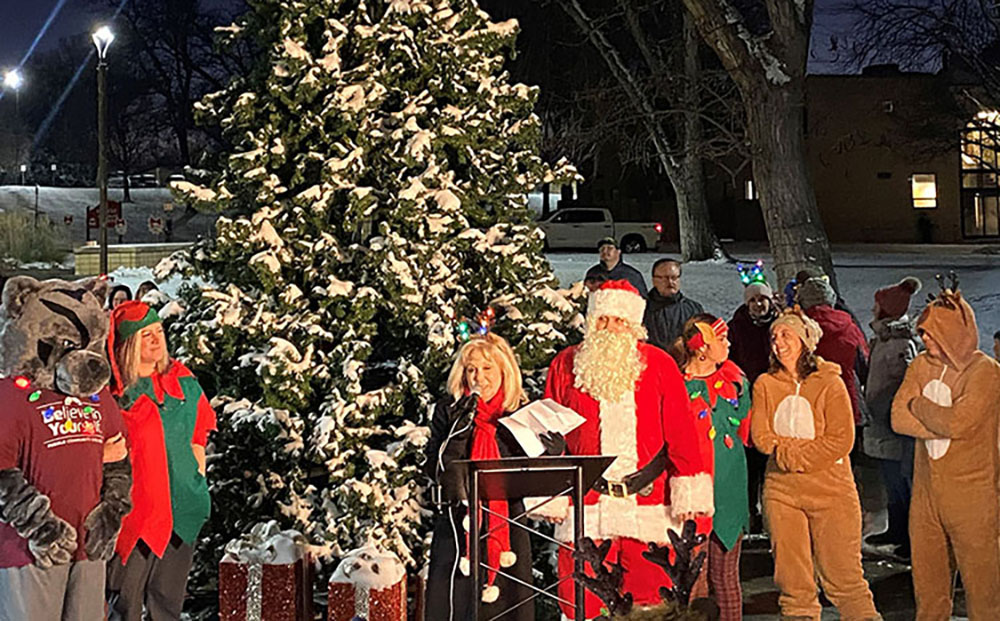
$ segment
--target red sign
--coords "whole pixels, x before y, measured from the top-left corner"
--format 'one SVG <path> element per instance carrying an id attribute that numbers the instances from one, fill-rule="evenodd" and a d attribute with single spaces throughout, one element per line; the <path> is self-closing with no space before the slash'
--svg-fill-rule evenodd
<path id="1" fill-rule="evenodd" d="M 158 235 L 164 233 L 164 228 L 163 219 L 151 216 L 150 216 L 148 220 L 148 227 L 151 234 Z"/>
<path id="2" fill-rule="evenodd" d="M 64 218 L 64 224 L 68 226 L 73 224 L 74 217 L 71 215 L 65 215 Z"/>
<path id="3" fill-rule="evenodd" d="M 108 200 L 108 204 L 107 229 L 114 229 L 118 221 L 122 219 L 120 202 Z M 100 205 L 87 209 L 87 227 L 90 229 L 99 229 L 100 209 Z"/>

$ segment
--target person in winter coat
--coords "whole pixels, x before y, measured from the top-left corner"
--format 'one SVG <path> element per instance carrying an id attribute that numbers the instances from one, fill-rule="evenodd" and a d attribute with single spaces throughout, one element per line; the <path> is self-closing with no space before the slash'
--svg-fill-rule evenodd
<path id="1" fill-rule="evenodd" d="M 854 441 L 854 427 L 849 398 L 837 365 L 814 355 L 822 333 L 818 324 L 800 311 L 789 309 L 776 319 L 771 328 L 773 360 L 769 372 L 759 377 L 753 388 L 751 431 L 756 448 L 769 456 L 764 488 L 764 509 L 771 536 L 775 567 L 774 580 L 780 590 L 779 602 L 782 619 L 820 620 L 821 610 L 816 587 L 817 575 L 827 597 L 838 607 L 842 619 L 854 621 L 880 619 L 861 565 L 861 508 L 852 474 L 849 455 Z"/>
<path id="2" fill-rule="evenodd" d="M 729 339 L 731 343 L 729 359 L 741 369 L 752 386 L 758 377 L 767 371 L 770 363 L 770 326 L 778 315 L 778 310 L 772 289 L 765 282 L 756 282 L 746 286 L 744 290 L 745 303 L 738 308 L 729 323 Z M 763 524 L 759 509 L 760 499 L 767 459 L 763 454 L 751 447 L 747 447 L 745 452 L 747 461 L 750 517 L 750 532 L 762 532 Z"/>
<path id="3" fill-rule="evenodd" d="M 910 365 L 892 404 L 892 430 L 916 438 L 909 526 L 912 552 L 912 572 L 918 621 L 935 621 L 951 617 L 955 563 L 964 586 L 969 617 L 972 621 L 995 620 L 1000 609 L 1000 527 L 998 523 L 1000 458 L 998 451 L 998 403 L 1000 399 L 1000 365 L 978 349 L 978 332 L 974 313 L 954 283 L 927 306 L 916 325 L 926 348 Z"/>
<path id="4" fill-rule="evenodd" d="M 520 370 L 511 346 L 500 336 L 489 333 L 469 339 L 460 349 L 448 377 L 447 396 L 437 403 L 432 418 L 425 470 L 438 487 L 441 505 L 434 525 L 427 586 L 427 609 L 434 611 L 434 619 L 464 621 L 472 617 L 476 596 L 484 602 L 482 619 L 491 619 L 531 595 L 531 589 L 492 571 L 484 570 L 486 585 L 481 593 L 473 594 L 473 584 L 469 574 L 466 486 L 451 464 L 459 459 L 488 459 L 524 455 L 513 434 L 498 421 L 520 407 L 525 400 Z M 496 519 L 483 512 L 483 532 L 491 531 L 481 556 L 484 564 L 501 569 L 528 585 L 532 582 L 530 542 L 526 531 Z M 524 512 L 523 500 L 489 501 L 489 510 L 506 516 L 517 516 Z M 504 621 L 533 621 L 534 604 L 528 603 L 503 616 Z M 553 454 L 563 452 L 561 446 Z"/>
<path id="5" fill-rule="evenodd" d="M 742 618 L 742 595 L 739 572 L 741 541 L 749 526 L 749 513 L 746 458 L 743 448 L 749 441 L 750 386 L 744 374 L 730 359 L 729 329 L 723 320 L 707 314 L 699 314 L 689 320 L 675 347 L 689 396 L 689 412 L 696 426 L 704 460 L 713 477 L 714 511 L 711 522 L 707 559 L 708 585 L 720 609 L 720 621 L 737 621 Z"/>
<path id="6" fill-rule="evenodd" d="M 688 396 L 676 362 L 664 351 L 645 342 L 641 321 L 645 301 L 627 281 L 608 281 L 589 296 L 584 342 L 563 349 L 550 364 L 544 395 L 580 414 L 586 421 L 565 436 L 567 451 L 573 455 L 614 455 L 616 459 L 584 498 L 584 535 L 599 545 L 610 540 L 609 557 L 624 566 L 621 591 L 631 593 L 637 607 L 661 603 L 660 588 L 670 586 L 670 579 L 661 567 L 643 556 L 650 542 L 670 546 L 669 530 L 680 533 L 686 520 L 692 519 L 702 525 L 714 510 L 711 475 L 705 465 L 696 427 L 688 414 Z M 557 521 L 554 538 L 567 544 L 576 540 L 567 498 L 559 504 L 552 502 L 531 513 Z M 571 551 L 560 549 L 558 563 L 563 615 L 573 615 L 573 559 Z M 599 617 L 603 603 L 590 591 L 585 596 L 586 618 Z"/>
<path id="7" fill-rule="evenodd" d="M 875 336 L 870 343 L 869 377 L 865 389 L 865 397 L 871 419 L 863 438 L 863 447 L 865 454 L 877 460 L 888 497 L 888 528 L 884 533 L 868 537 L 867 542 L 873 545 L 898 545 L 897 552 L 905 558 L 909 557 L 908 519 L 912 479 L 913 439 L 892 432 L 891 423 L 892 402 L 910 363 L 917 355 L 919 347 L 914 321 L 907 315 L 911 297 L 921 289 L 921 282 L 915 278 L 909 277 L 896 284 L 880 289 L 875 293 L 874 318 L 870 325 Z"/>
<path id="8" fill-rule="evenodd" d="M 216 416 L 195 376 L 184 365 L 169 356 L 162 324 L 155 310 L 138 300 L 121 304 L 112 311 L 107 351 L 112 364 L 112 392 L 118 399 L 126 425 L 133 470 L 132 511 L 125 516 L 112 559 L 108 566 L 109 620 L 140 621 L 144 610 L 152 621 L 180 619 L 196 540 L 212 509 L 206 476 L 206 447 L 209 433 L 216 429 Z"/>
<path id="9" fill-rule="evenodd" d="M 653 288 L 649 293 L 642 322 L 648 333 L 648 342 L 668 352 L 680 335 L 686 322 L 693 316 L 704 312 L 702 305 L 695 301 L 685 297 L 681 290 L 681 264 L 676 260 L 665 258 L 655 262 L 652 269 Z"/>
<path id="10" fill-rule="evenodd" d="M 615 238 L 611 237 L 605 237 L 598 242 L 599 263 L 588 269 L 584 279 L 586 283 L 594 283 L 592 287 L 588 285 L 588 289 L 593 290 L 602 282 L 610 280 L 628 280 L 639 292 L 644 299 L 647 295 L 647 288 L 641 273 L 633 267 L 624 263 L 621 258 L 621 251 Z"/>
<path id="11" fill-rule="evenodd" d="M 811 278 L 798 287 L 797 298 L 798 302 L 809 317 L 818 323 L 822 331 L 822 336 L 816 348 L 816 355 L 840 366 L 841 376 L 848 391 L 855 425 L 863 425 L 862 407 L 860 401 L 860 387 L 867 375 L 868 346 L 864 335 L 848 313 L 834 308 L 837 297 L 835 292 L 827 280 L 823 278 Z"/>

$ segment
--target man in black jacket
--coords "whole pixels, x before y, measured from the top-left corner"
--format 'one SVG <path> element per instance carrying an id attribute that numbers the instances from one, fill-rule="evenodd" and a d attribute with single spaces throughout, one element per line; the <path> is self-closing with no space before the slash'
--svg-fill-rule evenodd
<path id="1" fill-rule="evenodd" d="M 644 299 L 647 295 L 647 288 L 641 273 L 633 267 L 626 264 L 621 260 L 621 251 L 616 240 L 611 237 L 605 237 L 598 242 L 599 263 L 591 267 L 586 273 L 585 280 L 594 283 L 594 288 L 588 287 L 592 290 L 602 282 L 609 280 L 626 280 L 635 287 Z"/>
<path id="2" fill-rule="evenodd" d="M 643 322 L 648 332 L 648 342 L 667 350 L 681 334 L 685 323 L 690 317 L 705 312 L 701 304 L 684 296 L 680 291 L 682 270 L 680 262 L 673 259 L 665 258 L 654 263 L 652 271 L 653 287 L 648 296 Z"/>

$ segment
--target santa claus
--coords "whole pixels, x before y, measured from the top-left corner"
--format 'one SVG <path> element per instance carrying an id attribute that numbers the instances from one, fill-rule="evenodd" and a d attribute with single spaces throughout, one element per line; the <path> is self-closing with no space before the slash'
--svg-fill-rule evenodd
<path id="1" fill-rule="evenodd" d="M 660 603 L 659 587 L 670 585 L 664 571 L 641 556 L 650 542 L 668 545 L 668 528 L 680 532 L 684 519 L 710 516 L 714 510 L 712 480 L 702 459 L 694 421 L 688 413 L 688 394 L 675 361 L 662 350 L 643 341 L 646 335 L 642 322 L 645 301 L 630 283 L 622 280 L 606 282 L 590 295 L 584 341 L 561 352 L 550 365 L 545 396 L 575 410 L 587 421 L 565 437 L 568 454 L 617 456 L 614 462 L 585 497 L 585 535 L 597 541 L 613 540 L 607 561 L 620 563 L 625 569 L 622 591 L 631 593 L 637 605 Z M 564 542 L 572 541 L 572 518 L 567 505 L 558 507 L 551 503 L 543 508 L 546 516 L 559 522 L 555 537 Z M 559 578 L 572 576 L 573 562 L 570 551 L 560 550 Z M 589 592 L 585 604 L 587 619 L 599 616 L 602 602 Z M 574 602 L 573 580 L 564 580 L 559 587 L 560 598 Z M 563 614 L 572 618 L 573 607 L 563 603 Z"/>

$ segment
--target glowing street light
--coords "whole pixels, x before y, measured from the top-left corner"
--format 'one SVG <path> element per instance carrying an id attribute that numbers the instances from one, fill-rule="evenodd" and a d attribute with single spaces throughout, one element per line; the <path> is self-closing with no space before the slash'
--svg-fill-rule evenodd
<path id="1" fill-rule="evenodd" d="M 18 91 L 23 83 L 23 77 L 18 69 L 12 69 L 5 72 L 3 81 L 4 87 L 12 89 L 16 92 Z"/>
<path id="2" fill-rule="evenodd" d="M 106 57 L 107 52 L 115 37 L 113 33 L 108 26 L 104 25 L 97 29 L 92 35 L 92 39 L 97 49 L 99 59 L 103 61 Z"/>
<path id="3" fill-rule="evenodd" d="M 19 69 L 15 68 L 6 71 L 3 76 L 3 82 L 4 88 L 13 90 L 15 97 L 15 164 L 20 163 L 20 128 L 19 96 L 21 87 L 24 83 L 23 76 Z M 20 175 L 21 179 L 21 185 L 24 185 L 24 171 L 22 170 Z"/>
<path id="4" fill-rule="evenodd" d="M 99 221 L 100 273 L 103 275 L 108 273 L 108 239 L 107 226 L 108 222 L 107 167 L 106 125 L 107 109 L 106 81 L 107 67 L 106 59 L 108 50 L 115 36 L 107 25 L 98 28 L 91 36 L 97 51 L 98 59 L 97 71 L 98 79 L 98 135 L 99 143 L 98 166 L 98 181 L 100 196 Z"/>

